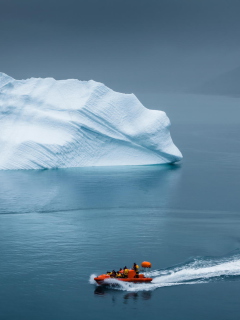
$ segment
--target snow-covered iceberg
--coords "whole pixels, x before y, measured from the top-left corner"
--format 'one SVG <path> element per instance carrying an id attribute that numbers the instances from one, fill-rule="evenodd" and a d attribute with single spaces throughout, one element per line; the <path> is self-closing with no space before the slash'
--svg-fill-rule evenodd
<path id="1" fill-rule="evenodd" d="M 56 80 L 52 78 L 33 78 L 25 80 L 16 80 L 0 72 L 0 169 L 31 169 L 93 166 L 138 165 L 172 163 L 179 161 L 182 157 L 181 153 L 173 143 L 169 131 L 170 121 L 164 112 L 146 109 L 134 95 L 115 92 L 101 83 L 93 81 L 65 80 Z"/>

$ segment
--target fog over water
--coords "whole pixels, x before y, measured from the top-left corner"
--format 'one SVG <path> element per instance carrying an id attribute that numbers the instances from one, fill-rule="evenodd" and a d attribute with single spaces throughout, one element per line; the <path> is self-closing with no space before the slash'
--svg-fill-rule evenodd
<path id="1" fill-rule="evenodd" d="M 36 0 L 12 1 L 2 0 L 0 4 L 0 36 L 1 40 L 0 65 L 0 70 L 18 79 L 29 77 L 45 77 L 52 76 L 58 79 L 75 78 L 86 80 L 92 79 L 104 83 L 113 89 L 122 92 L 132 92 L 136 94 L 143 92 L 184 91 L 192 92 L 207 91 L 207 93 L 221 93 L 215 87 L 206 89 L 202 88 L 207 81 L 215 82 L 218 77 L 233 70 L 233 82 L 239 81 L 240 53 L 240 23 L 239 16 L 240 4 L 238 0 L 225 1 L 221 0 L 203 0 L 199 1 L 177 0 L 130 0 L 101 0 L 78 1 L 74 0 Z M 235 94 L 239 94 L 240 90 L 238 85 Z M 229 90 L 231 94 L 235 93 Z"/>

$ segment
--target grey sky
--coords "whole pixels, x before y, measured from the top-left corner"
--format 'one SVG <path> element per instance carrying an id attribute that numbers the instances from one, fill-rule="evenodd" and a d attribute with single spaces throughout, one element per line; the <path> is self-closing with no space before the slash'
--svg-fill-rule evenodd
<path id="1" fill-rule="evenodd" d="M 110 87 L 116 90 L 126 92 L 157 92 L 166 90 L 181 91 L 201 84 L 220 74 L 240 66 L 240 0 L 234 0 L 135 0 L 90 0 L 84 1 L 78 0 L 0 0 L 0 70 L 18 79 L 34 76 L 39 77 L 53 76 L 58 79 L 73 78 L 84 80 L 92 79 L 103 82 Z"/>

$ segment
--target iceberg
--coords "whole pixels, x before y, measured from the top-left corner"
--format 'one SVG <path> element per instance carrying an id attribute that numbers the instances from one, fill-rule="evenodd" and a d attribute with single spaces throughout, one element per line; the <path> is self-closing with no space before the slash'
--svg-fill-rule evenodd
<path id="1" fill-rule="evenodd" d="M 142 165 L 173 163 L 182 160 L 182 154 L 173 143 L 169 132 L 170 122 L 164 111 L 148 110 L 140 102 L 134 94 L 126 94 L 115 92 L 103 84 L 92 80 L 88 81 L 80 81 L 75 79 L 63 80 L 56 80 L 52 78 L 32 78 L 24 80 L 17 80 L 3 73 L 0 73 L 0 169 L 33 169 L 79 167 L 93 166 Z"/>

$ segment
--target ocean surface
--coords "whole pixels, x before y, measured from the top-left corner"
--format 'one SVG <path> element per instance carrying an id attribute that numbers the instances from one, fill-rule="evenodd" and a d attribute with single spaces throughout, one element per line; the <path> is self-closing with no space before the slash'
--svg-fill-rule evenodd
<path id="1" fill-rule="evenodd" d="M 175 165 L 110 167 L 25 171 L 0 171 L 0 320 L 62 320 L 130 319 L 199 320 L 238 320 L 240 313 L 240 124 L 239 98 L 189 95 L 143 95 L 138 97 L 147 107 L 166 111 L 172 122 L 171 134 L 175 143 L 183 153 L 183 162 Z M 117 287 L 103 288 L 94 284 L 93 276 L 125 266 L 131 267 L 134 261 L 140 264 L 144 260 L 152 262 L 152 270 L 148 272 L 154 279 L 151 284 L 123 284 Z"/>

